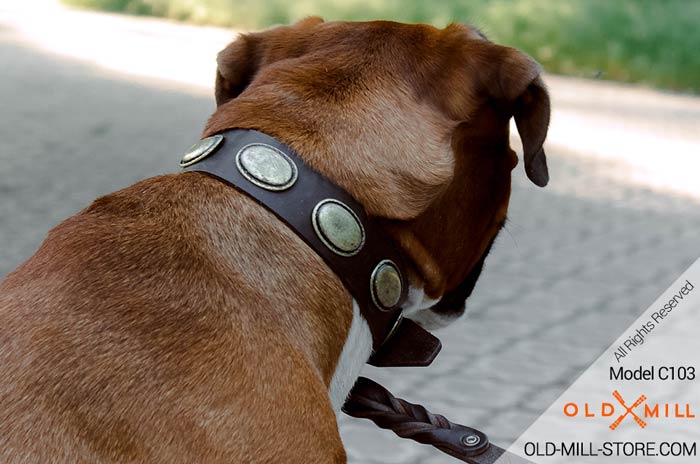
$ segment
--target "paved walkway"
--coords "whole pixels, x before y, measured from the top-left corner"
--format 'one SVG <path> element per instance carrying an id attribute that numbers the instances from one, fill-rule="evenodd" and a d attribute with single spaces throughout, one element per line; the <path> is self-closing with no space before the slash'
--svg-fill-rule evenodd
<path id="1" fill-rule="evenodd" d="M 482 278 L 469 305 L 469 317 L 440 333 L 445 349 L 432 368 L 371 370 L 366 373 L 409 401 L 420 402 L 458 422 L 480 427 L 504 447 L 514 440 L 562 390 L 700 254 L 700 184 L 697 180 L 700 164 L 700 99 L 605 83 L 549 77 L 554 110 L 548 150 L 552 183 L 543 190 L 528 184 L 520 168 L 516 172 L 509 224 L 490 256 Z M 153 175 L 173 171 L 179 153 L 195 139 L 214 106 L 209 77 L 215 54 L 232 34 L 227 31 L 176 26 L 164 22 L 58 11 L 41 24 L 15 9 L 0 9 L 0 102 L 0 199 L 0 277 L 32 254 L 50 227 L 101 195 Z M 446 463 L 455 462 L 425 447 L 401 440 L 363 421 L 341 417 L 340 426 L 352 463 Z M 189 45 L 172 54 L 171 43 L 182 44 L 185 36 Z M 172 80 L 159 80 L 163 68 Z M 128 53 L 118 43 L 129 43 Z"/>

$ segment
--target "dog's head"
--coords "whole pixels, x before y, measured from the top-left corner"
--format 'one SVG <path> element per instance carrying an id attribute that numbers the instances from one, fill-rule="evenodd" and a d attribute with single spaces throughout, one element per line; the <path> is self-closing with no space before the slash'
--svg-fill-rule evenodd
<path id="1" fill-rule="evenodd" d="M 352 194 L 372 216 L 379 218 L 410 260 L 411 301 L 407 312 L 429 329 L 453 320 L 464 311 L 464 303 L 475 283 L 488 250 L 505 221 L 510 193 L 511 173 L 518 159 L 509 145 L 509 121 L 513 117 L 522 139 L 526 174 L 536 185 L 543 186 L 549 181 L 543 145 L 549 121 L 549 100 L 537 62 L 519 51 L 491 43 L 476 29 L 455 23 L 442 30 L 426 25 L 411 25 L 382 21 L 358 23 L 324 21 L 311 17 L 296 24 L 241 36 L 219 54 L 216 84 L 217 110 L 208 123 L 205 135 L 236 127 L 261 130 L 285 142 L 298 152 L 307 163 Z"/>

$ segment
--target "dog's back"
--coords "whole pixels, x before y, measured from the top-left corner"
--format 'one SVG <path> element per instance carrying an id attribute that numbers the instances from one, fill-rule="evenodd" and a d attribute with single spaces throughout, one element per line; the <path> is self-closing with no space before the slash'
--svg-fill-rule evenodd
<path id="1" fill-rule="evenodd" d="M 321 372 L 313 366 L 324 364 L 289 338 L 289 320 L 302 331 L 326 333 L 313 315 L 313 298 L 305 300 L 311 307 L 290 307 L 290 292 L 316 293 L 318 305 L 343 292 L 338 281 L 314 254 L 299 253 L 301 243 L 296 236 L 248 198 L 210 178 L 195 174 L 150 179 L 95 201 L 90 207 L 56 227 L 33 257 L 5 279 L 0 286 L 0 462 L 284 462 L 289 449 L 304 449 L 316 457 L 308 462 L 343 460 L 332 410 L 317 399 L 327 394 L 326 384 L 334 366 L 328 364 Z M 299 264 L 298 272 L 280 272 L 280 259 L 285 259 L 284 270 Z M 235 221 L 220 211 L 237 211 Z M 264 250 L 281 250 L 284 258 Z M 316 433 L 293 433 L 298 428 Z M 343 337 L 329 332 L 328 338 Z"/>

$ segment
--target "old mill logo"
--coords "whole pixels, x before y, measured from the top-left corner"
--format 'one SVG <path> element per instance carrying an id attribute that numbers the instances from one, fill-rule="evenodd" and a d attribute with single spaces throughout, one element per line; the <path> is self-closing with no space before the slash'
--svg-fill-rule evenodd
<path id="1" fill-rule="evenodd" d="M 617 429 L 623 421 L 629 417 L 642 429 L 646 428 L 648 419 L 692 419 L 696 417 L 691 410 L 690 404 L 668 403 L 649 403 L 646 395 L 641 395 L 633 402 L 628 404 L 618 391 L 614 390 L 612 395 L 616 402 L 601 402 L 599 406 L 587 402 L 582 404 L 574 402 L 566 403 L 563 408 L 564 415 L 568 417 L 582 417 L 586 418 L 603 417 L 612 418 L 613 422 L 608 426 L 612 430 Z"/>

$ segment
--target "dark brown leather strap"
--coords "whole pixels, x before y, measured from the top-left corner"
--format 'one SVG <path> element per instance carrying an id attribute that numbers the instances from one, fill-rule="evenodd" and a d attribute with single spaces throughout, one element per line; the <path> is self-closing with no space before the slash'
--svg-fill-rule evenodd
<path id="1" fill-rule="evenodd" d="M 373 360 L 380 360 L 381 365 L 428 365 L 437 354 L 441 345 L 437 339 L 419 327 L 407 321 L 401 322 L 401 306 L 406 299 L 408 287 L 403 259 L 391 240 L 372 218 L 368 217 L 363 207 L 346 192 L 312 169 L 289 147 L 268 135 L 252 130 L 233 129 L 220 133 L 224 140 L 216 139 L 215 149 L 208 151 L 206 156 L 189 166 L 184 170 L 203 172 L 212 175 L 245 193 L 270 210 L 293 230 L 318 254 L 340 278 L 357 302 L 372 332 L 374 351 Z M 313 226 L 312 215 L 316 206 L 326 199 L 333 199 L 341 202 L 352 210 L 364 228 L 365 241 L 360 250 L 352 256 L 341 256 L 330 249 L 320 238 Z M 297 178 L 293 185 L 281 191 L 275 191 L 260 187 L 243 175 L 237 162 L 237 156 L 241 150 L 252 144 L 260 144 L 272 147 L 288 156 L 297 168 Z M 389 260 L 397 265 L 401 280 L 401 293 L 398 303 L 390 309 L 381 309 L 374 302 L 371 291 L 371 277 L 378 264 L 385 260 Z M 425 348 L 422 352 L 412 351 L 411 360 L 406 359 L 406 353 L 396 351 L 401 347 L 391 343 L 380 349 L 389 336 L 397 330 L 401 333 L 409 332 L 423 341 L 418 345 Z"/>
<path id="2" fill-rule="evenodd" d="M 342 410 L 350 416 L 369 419 L 381 428 L 392 430 L 400 437 L 411 439 L 423 444 L 431 445 L 461 461 L 473 464 L 492 464 L 496 463 L 531 464 L 531 462 L 490 443 L 487 436 L 478 430 L 451 422 L 443 416 L 431 413 L 426 408 L 395 397 L 389 391 L 370 379 L 360 377 L 351 392 Z"/>
<path id="3" fill-rule="evenodd" d="M 373 354 L 368 363 L 376 367 L 422 367 L 430 365 L 442 348 L 440 340 L 435 337 L 414 322 L 408 319 L 403 319 L 397 327 L 391 337 Z"/>

